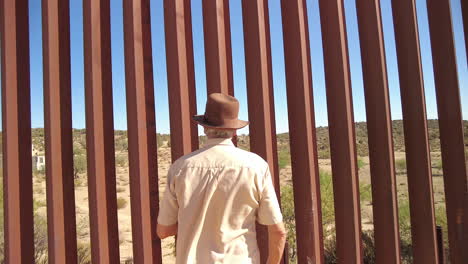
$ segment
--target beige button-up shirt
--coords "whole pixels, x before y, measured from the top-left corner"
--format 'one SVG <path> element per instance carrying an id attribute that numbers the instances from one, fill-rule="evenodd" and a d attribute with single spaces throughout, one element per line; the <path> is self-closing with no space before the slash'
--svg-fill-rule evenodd
<path id="1" fill-rule="evenodd" d="M 209 139 L 204 147 L 177 160 L 169 169 L 166 190 L 160 208 L 158 219 L 159 224 L 169 226 L 178 223 L 176 264 L 195 263 L 205 264 L 218 263 L 253 264 L 260 263 L 259 252 L 256 239 L 255 221 L 266 226 L 282 222 L 282 217 L 267 163 L 256 154 L 239 149 L 232 144 L 231 139 Z"/>

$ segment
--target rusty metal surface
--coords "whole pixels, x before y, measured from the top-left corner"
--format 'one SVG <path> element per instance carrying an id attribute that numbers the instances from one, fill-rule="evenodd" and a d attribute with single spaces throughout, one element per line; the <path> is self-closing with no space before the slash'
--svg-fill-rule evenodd
<path id="1" fill-rule="evenodd" d="M 323 42 L 327 100 L 330 143 L 332 170 L 337 246 L 337 254 L 339 263 L 362 263 L 360 206 L 359 199 L 359 187 L 355 139 L 355 135 L 349 63 L 343 0 L 319 0 L 322 31 L 322 38 Z"/>
<path id="2" fill-rule="evenodd" d="M 124 35 L 127 115 L 129 167 L 132 229 L 133 261 L 137 263 L 162 263 L 161 242 L 156 233 L 157 219 L 159 203 L 156 133 L 152 54 L 150 16 L 150 0 L 136 0 L 134 1 L 123 1 Z"/>
<path id="3" fill-rule="evenodd" d="M 216 92 L 226 93 L 224 94 L 234 95 L 232 64 L 231 36 L 230 25 L 229 0 L 202 0 L 203 10 L 203 17 L 204 37 L 205 51 L 206 81 L 208 94 Z"/>
<path id="4" fill-rule="evenodd" d="M 462 117 L 460 93 L 460 88 L 458 80 L 457 65 L 451 16 L 450 0 L 428 0 L 427 5 L 431 42 L 439 121 L 440 139 L 443 165 L 443 169 L 447 215 L 448 233 L 451 263 L 465 263 L 468 259 L 468 254 L 466 248 L 468 244 L 468 236 L 462 231 L 468 229 L 468 223 L 463 220 L 466 219 L 468 198 L 468 178 L 466 169 Z"/>
<path id="5" fill-rule="evenodd" d="M 380 3 L 380 0 L 356 0 L 356 6 L 360 38 L 364 86 L 366 106 L 369 152 L 372 188 L 372 200 L 374 224 L 375 251 L 376 263 L 383 263 L 393 264 L 400 263 L 400 247 L 398 217 L 398 211 L 395 170 L 395 165 L 392 130 L 392 124 L 386 63 Z"/>
<path id="6" fill-rule="evenodd" d="M 294 195 L 294 203 L 295 207 L 298 263 L 323 263 L 323 235 L 321 217 L 319 173 L 317 155 L 314 108 L 313 103 L 311 66 L 306 4 L 305 0 L 281 0 L 285 61 L 290 141 Z"/>
<path id="7" fill-rule="evenodd" d="M 199 148 L 197 124 L 191 121 L 191 117 L 196 114 L 196 97 L 192 32 L 191 9 L 189 0 L 164 0 L 166 56 L 168 83 L 171 134 L 171 156 L 172 161 Z"/>
<path id="8" fill-rule="evenodd" d="M 230 29 L 230 21 L 229 0 L 202 0 L 204 37 L 206 82 L 208 95 L 212 93 L 222 93 L 234 96 L 232 61 L 231 34 Z M 232 140 L 237 147 L 237 137 L 235 134 Z"/>
<path id="9" fill-rule="evenodd" d="M 84 40 L 84 62 L 85 84 L 86 114 L 86 125 L 88 169 L 88 183 L 90 218 L 91 243 L 92 255 L 92 263 L 119 263 L 119 246 L 117 212 L 116 189 L 115 161 L 112 92 L 111 55 L 110 34 L 110 0 L 83 0 Z"/>
<path id="10" fill-rule="evenodd" d="M 273 181 L 278 199 L 280 201 L 280 189 L 275 121 L 273 82 L 272 76 L 271 53 L 269 20 L 268 7 L 268 0 L 253 1 L 249 0 L 243 0 L 242 2 L 245 54 L 246 77 L 249 119 L 250 151 L 259 155 L 268 162 Z M 268 255 L 268 236 L 266 226 L 257 226 L 257 240 L 260 250 L 261 262 L 266 263 Z"/>
<path id="11" fill-rule="evenodd" d="M 4 245 L 5 263 L 29 264 L 34 262 L 33 198 L 32 179 L 31 139 L 30 90 L 29 33 L 28 0 L 1 0 L 0 5 L 0 22 L 1 52 L 2 99 L 3 173 L 4 203 Z"/>
<path id="12" fill-rule="evenodd" d="M 48 258 L 51 263 L 77 263 L 77 249 L 73 161 L 72 117 L 71 108 L 70 49 L 69 1 L 49 0 L 42 1 L 43 33 L 44 92 L 44 102 L 46 171 L 47 195 Z"/>
<path id="13" fill-rule="evenodd" d="M 418 34 L 415 5 L 414 0 L 393 0 L 392 5 L 398 65 L 403 116 L 408 182 L 413 250 L 414 264 L 426 264 L 437 263 L 438 258 L 435 228 L 431 165 L 428 140 L 425 99 Z"/>

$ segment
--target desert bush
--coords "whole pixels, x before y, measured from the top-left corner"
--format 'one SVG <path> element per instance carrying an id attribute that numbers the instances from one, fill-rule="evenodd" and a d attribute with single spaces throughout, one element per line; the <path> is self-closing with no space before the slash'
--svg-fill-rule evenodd
<path id="1" fill-rule="evenodd" d="M 293 189 L 291 185 L 281 186 L 281 202 L 283 218 L 283 221 L 287 230 L 287 237 L 289 261 L 292 263 L 296 262 L 297 254 L 295 220 Z"/>
<path id="2" fill-rule="evenodd" d="M 371 202 L 372 200 L 372 189 L 370 184 L 359 183 L 359 194 L 360 202 L 362 203 Z"/>
<path id="3" fill-rule="evenodd" d="M 74 155 L 73 160 L 74 158 L 74 178 L 76 179 L 78 178 L 80 174 L 85 173 L 87 169 L 87 159 L 85 155 Z"/>
<path id="4" fill-rule="evenodd" d="M 115 144 L 115 150 L 118 151 L 124 152 L 128 151 L 128 141 L 126 135 L 125 136 L 121 136 L 116 139 Z"/>
<path id="5" fill-rule="evenodd" d="M 83 187 L 87 186 L 87 179 L 83 177 L 79 178 L 75 178 L 74 180 L 74 183 L 75 187 Z"/>
<path id="6" fill-rule="evenodd" d="M 126 156 L 124 155 L 116 155 L 115 160 L 117 166 L 120 167 L 125 167 L 127 164 L 128 160 Z"/>
<path id="7" fill-rule="evenodd" d="M 48 233 L 47 232 L 47 221 L 46 217 L 35 213 L 34 220 L 34 245 L 35 253 L 34 251 L 35 259 L 35 264 L 48 264 L 48 248 L 47 237 Z"/>
<path id="8" fill-rule="evenodd" d="M 45 172 L 46 174 L 45 166 L 41 166 L 40 168 L 33 168 L 33 174 L 35 177 L 44 178 L 45 178 Z"/>
<path id="9" fill-rule="evenodd" d="M 133 264 L 134 263 L 133 258 L 129 257 L 130 258 L 125 259 L 123 263 L 126 264 Z"/>
<path id="10" fill-rule="evenodd" d="M 442 159 L 440 159 L 436 161 L 434 167 L 435 169 L 442 170 L 443 168 L 443 166 Z"/>
<path id="11" fill-rule="evenodd" d="M 375 260 L 375 244 L 374 235 L 373 231 L 363 231 L 361 234 L 362 244 L 363 264 L 372 264 L 376 263 Z M 324 260 L 325 264 L 335 264 L 339 263 L 338 259 L 336 243 L 336 237 L 332 236 L 331 238 L 325 239 L 324 244 Z"/>
<path id="12" fill-rule="evenodd" d="M 127 204 L 127 200 L 124 198 L 121 197 L 117 198 L 117 209 L 121 209 L 125 208 Z"/>
<path id="13" fill-rule="evenodd" d="M 284 168 L 289 165 L 291 164 L 291 158 L 289 149 L 285 147 L 284 147 L 278 150 L 278 165 L 280 169 Z"/>
<path id="14" fill-rule="evenodd" d="M 81 264 L 91 264 L 92 257 L 91 254 L 91 249 L 90 244 L 86 243 L 81 243 L 79 242 L 77 246 L 77 253 L 78 263 Z"/>
<path id="15" fill-rule="evenodd" d="M 364 166 L 368 164 L 363 160 L 364 159 L 358 158 L 357 165 L 358 165 L 358 169 L 360 169 L 364 167 Z"/>
<path id="16" fill-rule="evenodd" d="M 406 159 L 399 159 L 395 161 L 395 166 L 398 174 L 399 173 L 404 173 L 406 170 L 407 165 L 406 164 Z"/>
<path id="17" fill-rule="evenodd" d="M 297 259 L 297 253 L 296 234 L 295 223 L 294 200 L 293 188 L 291 185 L 281 186 L 281 204 L 284 224 L 288 232 L 287 236 L 288 252 L 290 263 L 296 263 Z M 321 171 L 320 175 L 321 195 L 322 221 L 324 228 L 324 237 L 330 237 L 334 232 L 334 215 L 333 192 L 331 173 Z"/>
<path id="18" fill-rule="evenodd" d="M 81 144 L 77 143 L 74 143 L 73 146 L 73 154 L 76 155 L 86 155 L 86 151 Z"/>

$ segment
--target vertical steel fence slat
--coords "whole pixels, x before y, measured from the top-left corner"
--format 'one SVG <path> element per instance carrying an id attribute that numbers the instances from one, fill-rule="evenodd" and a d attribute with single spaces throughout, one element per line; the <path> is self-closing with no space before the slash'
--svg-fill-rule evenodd
<path id="1" fill-rule="evenodd" d="M 70 32 L 69 1 L 45 0 L 42 3 L 43 25 L 44 99 L 45 138 L 46 162 L 48 245 L 48 256 L 50 263 L 77 263 L 77 246 L 73 164 L 73 147 L 71 101 L 70 50 Z"/>
<path id="2" fill-rule="evenodd" d="M 463 24 L 465 41 L 465 45 L 467 60 L 465 63 L 468 63 L 468 1 L 466 0 L 461 0 L 462 16 L 463 20 Z M 461 219 L 465 224 L 465 226 L 464 230 L 463 230 L 465 239 L 467 236 L 468 238 L 468 227 L 466 227 L 466 225 L 468 222 L 468 196 L 466 192 L 465 195 L 465 200 L 464 215 L 463 219 Z M 468 251 L 464 250 L 464 254 L 468 255 Z"/>
<path id="3" fill-rule="evenodd" d="M 217 92 L 234 95 L 232 64 L 231 38 L 230 25 L 229 0 L 202 0 L 203 10 L 203 18 L 206 70 L 206 81 L 208 94 Z"/>
<path id="4" fill-rule="evenodd" d="M 342 0 L 319 0 L 324 52 L 324 58 L 326 85 L 332 169 L 337 246 L 338 263 L 362 263 L 361 240 L 361 226 L 359 196 L 359 187 L 355 140 L 355 135 L 350 74 L 344 8 Z"/>
<path id="5" fill-rule="evenodd" d="M 2 69 L 2 108 L 3 154 L 4 222 L 5 263 L 34 263 L 33 199 L 32 180 L 31 135 L 30 77 L 29 50 L 29 32 L 28 1 L 24 0 L 2 0 L 0 4 L 0 26 Z"/>
<path id="6" fill-rule="evenodd" d="M 448 235 L 450 247 L 450 255 L 451 263 L 462 263 L 468 260 L 468 254 L 466 248 L 468 244 L 468 238 L 465 231 L 468 227 L 468 223 L 464 221 L 466 219 L 468 198 L 468 181 L 466 168 L 461 107 L 460 90 L 458 79 L 457 65 L 451 16 L 450 0 L 428 0 L 427 5 L 433 60 L 434 73 L 439 121 L 440 138 L 443 166 L 448 228 Z"/>
<path id="7" fill-rule="evenodd" d="M 366 108 L 372 188 L 372 197 L 376 263 L 400 263 L 400 248 L 398 218 L 398 209 L 395 172 L 391 114 L 384 43 L 380 4 L 380 0 L 356 0 L 356 6 L 360 38 Z"/>
<path id="8" fill-rule="evenodd" d="M 311 68 L 306 0 L 281 0 L 286 75 L 290 141 L 296 223 L 297 251 L 298 263 L 323 263 L 323 240 L 321 216 L 319 172 L 317 154 L 314 108 L 313 101 Z"/>
<path id="9" fill-rule="evenodd" d="M 197 124 L 191 121 L 191 117 L 196 114 L 196 92 L 195 87 L 194 64 L 191 12 L 190 0 L 164 0 L 164 6 L 166 53 L 169 98 L 171 135 L 171 153 L 172 161 L 176 160 L 180 157 L 197 149 L 199 144 L 198 137 Z"/>
<path id="10" fill-rule="evenodd" d="M 246 78 L 249 116 L 250 124 L 249 128 L 250 134 L 250 150 L 264 158 L 268 163 L 278 198 L 280 201 L 280 189 L 277 150 L 277 146 L 275 122 L 273 86 L 271 56 L 270 36 L 268 6 L 268 1 L 264 0 L 257 1 L 243 0 L 242 3 L 245 52 Z M 259 245 L 261 258 L 261 263 L 266 263 L 268 255 L 268 236 L 266 227 L 258 225 L 257 228 L 257 241 Z"/>
<path id="11" fill-rule="evenodd" d="M 464 32 L 465 42 L 465 46 L 467 57 L 467 63 L 468 61 L 468 1 L 466 0 L 461 0 L 462 17 L 463 21 Z"/>
<path id="12" fill-rule="evenodd" d="M 133 261 L 137 263 L 162 263 L 161 242 L 156 233 L 157 217 L 159 202 L 156 135 L 155 109 L 153 79 L 153 70 L 151 37 L 150 0 L 136 0 L 134 1 L 123 1 L 125 70 L 126 80 L 126 91 L 128 134 L 128 144 L 130 188 L 132 227 Z"/>
<path id="13" fill-rule="evenodd" d="M 431 166 L 428 139 L 425 100 L 419 43 L 415 4 L 414 0 L 392 0 L 392 4 L 396 44 L 399 74 L 404 128 L 410 208 L 414 264 L 426 264 L 437 263 L 437 247 L 435 229 L 434 210 Z"/>
<path id="14" fill-rule="evenodd" d="M 86 113 L 86 125 L 88 169 L 88 182 L 92 259 L 92 263 L 119 263 L 119 247 L 116 194 L 115 156 L 114 145 L 112 91 L 111 53 L 110 36 L 110 0 L 83 0 L 84 38 L 84 58 Z"/>

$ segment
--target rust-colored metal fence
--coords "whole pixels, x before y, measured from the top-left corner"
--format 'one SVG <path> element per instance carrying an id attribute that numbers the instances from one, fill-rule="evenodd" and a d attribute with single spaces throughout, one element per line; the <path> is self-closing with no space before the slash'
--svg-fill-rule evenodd
<path id="1" fill-rule="evenodd" d="M 4 163 L 5 263 L 33 263 L 34 247 L 31 142 L 31 125 L 28 0 L 0 0 L 3 154 Z M 73 173 L 73 156 L 71 110 L 69 0 L 42 0 L 44 77 L 48 242 L 50 263 L 77 263 L 77 251 Z M 158 203 L 154 93 L 149 0 L 124 0 L 124 39 L 133 250 L 134 263 L 161 263 L 161 243 L 155 232 Z M 89 198 L 92 256 L 92 263 L 119 263 L 119 250 L 115 170 L 110 40 L 110 0 L 83 0 L 85 76 Z M 325 263 L 320 201 L 320 193 L 306 0 L 281 0 L 290 140 L 295 205 L 298 263 Z M 319 0 L 324 52 L 336 223 L 337 254 L 339 263 L 362 263 L 360 200 L 350 74 L 343 0 Z M 368 126 L 376 257 L 376 263 L 401 263 L 392 127 L 380 5 L 380 0 L 356 0 Z M 392 0 L 392 4 L 404 124 L 414 264 L 439 264 L 426 114 L 415 0 Z M 468 263 L 468 179 L 466 170 L 460 95 L 450 4 L 450 0 L 427 0 L 444 175 L 450 261 L 454 264 Z M 275 122 L 268 0 L 242 0 L 246 74 L 251 150 L 268 160 L 279 197 L 279 176 Z M 197 127 L 189 120 L 196 110 L 191 8 L 190 0 L 164 0 L 164 13 L 172 156 L 173 160 L 198 148 Z M 229 0 L 202 0 L 203 10 L 207 91 L 234 94 L 233 83 L 229 7 Z M 267 240 L 265 229 L 258 226 L 262 263 L 267 260 Z M 466 46 L 468 50 L 468 1 L 461 0 Z"/>

